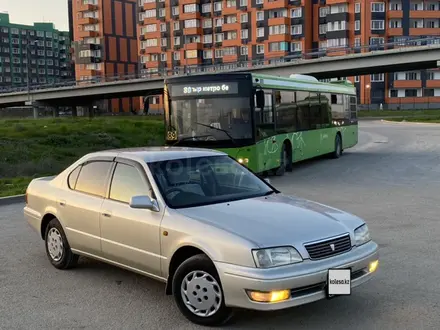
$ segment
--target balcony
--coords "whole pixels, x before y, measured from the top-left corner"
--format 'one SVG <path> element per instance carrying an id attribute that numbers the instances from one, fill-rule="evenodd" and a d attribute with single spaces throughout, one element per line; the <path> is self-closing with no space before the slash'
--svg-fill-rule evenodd
<path id="1" fill-rule="evenodd" d="M 94 11 L 98 9 L 98 6 L 97 5 L 87 4 L 83 4 L 78 7 L 78 11 L 81 12 Z"/>
<path id="2" fill-rule="evenodd" d="M 440 88 L 440 80 L 426 80 L 426 87 L 429 88 Z"/>
<path id="3" fill-rule="evenodd" d="M 237 14 L 237 6 L 233 6 L 231 7 L 224 7 L 222 10 L 223 15 L 226 15 Z M 238 6 L 240 0 L 236 0 L 238 2 Z"/>
<path id="4" fill-rule="evenodd" d="M 79 32 L 78 33 L 78 37 L 81 38 L 92 38 L 100 36 L 98 31 L 81 31 Z"/>
<path id="5" fill-rule="evenodd" d="M 393 84 L 394 86 L 394 88 L 422 88 L 422 81 L 420 80 L 395 80 Z"/>
<path id="6" fill-rule="evenodd" d="M 158 20 L 157 17 L 150 17 L 148 18 L 144 18 L 143 21 L 143 25 L 146 25 L 153 24 L 157 23 Z"/>
<path id="7" fill-rule="evenodd" d="M 269 26 L 278 25 L 290 25 L 290 19 L 287 17 L 279 17 L 277 18 L 269 18 L 268 20 L 268 24 Z"/>
<path id="8" fill-rule="evenodd" d="M 144 3 L 143 6 L 143 10 L 145 11 L 153 9 L 156 9 L 156 2 L 150 2 L 148 3 Z"/>
<path id="9" fill-rule="evenodd" d="M 290 42 L 291 40 L 291 35 L 286 33 L 287 34 L 281 34 L 269 35 L 268 40 L 270 42 Z"/>
<path id="10" fill-rule="evenodd" d="M 81 25 L 94 24 L 98 23 L 98 19 L 94 18 L 79 18 L 77 22 L 78 25 Z"/>
<path id="11" fill-rule="evenodd" d="M 201 42 L 195 42 L 191 43 L 186 43 L 185 46 L 185 50 L 202 50 L 203 48 L 203 43 Z"/>
<path id="12" fill-rule="evenodd" d="M 223 47 L 238 46 L 241 44 L 241 40 L 238 34 L 237 39 L 224 39 L 222 43 L 222 45 Z"/>
<path id="13" fill-rule="evenodd" d="M 326 5 L 332 5 L 341 4 L 348 3 L 351 1 L 347 0 L 327 0 L 326 3 Z"/>
<path id="14" fill-rule="evenodd" d="M 159 60 L 154 60 L 156 61 L 151 60 L 147 62 L 143 64 L 143 65 L 145 69 L 154 68 L 158 68 L 159 66 Z"/>
<path id="15" fill-rule="evenodd" d="M 403 11 L 399 10 L 400 11 L 393 10 L 389 10 L 391 11 L 388 11 L 387 15 L 389 19 L 396 18 L 401 18 L 399 19 L 403 18 Z"/>
<path id="16" fill-rule="evenodd" d="M 241 23 L 224 23 L 222 26 L 222 30 L 223 32 L 232 31 L 240 31 L 241 29 Z"/>
<path id="17" fill-rule="evenodd" d="M 161 53 L 161 46 L 151 46 L 153 47 L 148 47 L 145 49 L 146 53 L 155 54 Z"/>
<path id="18" fill-rule="evenodd" d="M 410 18 L 422 18 L 427 19 L 425 18 L 439 19 L 440 17 L 440 11 L 417 10 L 418 11 L 410 11 Z"/>
<path id="19" fill-rule="evenodd" d="M 402 36 L 403 34 L 403 28 L 388 28 L 388 30 L 387 31 L 389 36 Z"/>
<path id="20" fill-rule="evenodd" d="M 200 27 L 196 27 L 192 28 L 184 28 L 183 33 L 185 35 L 202 35 L 203 33 L 203 29 Z"/>
<path id="21" fill-rule="evenodd" d="M 289 0 L 276 0 L 274 1 L 265 1 L 263 5 L 263 7 L 265 10 L 278 9 L 282 9 L 287 8 L 289 4 L 288 1 Z"/>
<path id="22" fill-rule="evenodd" d="M 200 0 L 180 0 L 178 3 L 181 5 L 192 4 L 200 4 Z"/>
<path id="23" fill-rule="evenodd" d="M 179 19 L 182 20 L 199 19 L 201 19 L 202 16 L 200 12 L 190 12 L 188 13 L 180 13 L 179 15 Z"/>
<path id="24" fill-rule="evenodd" d="M 412 36 L 438 35 L 440 29 L 438 28 L 410 28 L 409 31 L 409 35 Z"/>

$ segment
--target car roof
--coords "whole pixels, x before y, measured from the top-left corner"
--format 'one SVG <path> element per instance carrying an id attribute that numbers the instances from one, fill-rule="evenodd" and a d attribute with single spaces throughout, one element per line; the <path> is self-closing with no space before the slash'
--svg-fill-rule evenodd
<path id="1" fill-rule="evenodd" d="M 130 148 L 107 150 L 96 152 L 89 154 L 90 157 L 97 156 L 111 156 L 118 157 L 135 158 L 139 160 L 142 160 L 148 163 L 159 161 L 163 161 L 186 158 L 203 157 L 227 155 L 226 153 L 210 149 L 183 147 L 176 147 L 160 146 L 158 147 L 150 147 Z"/>

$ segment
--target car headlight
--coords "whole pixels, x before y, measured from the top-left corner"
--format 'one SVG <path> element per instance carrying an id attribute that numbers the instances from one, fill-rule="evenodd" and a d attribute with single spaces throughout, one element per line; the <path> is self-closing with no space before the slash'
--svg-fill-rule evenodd
<path id="1" fill-rule="evenodd" d="M 354 234 L 355 238 L 355 242 L 357 246 L 361 245 L 370 241 L 371 240 L 368 227 L 366 224 L 365 224 L 355 229 Z"/>
<path id="2" fill-rule="evenodd" d="M 268 268 L 297 263 L 303 261 L 301 256 L 296 249 L 290 246 L 284 247 L 279 247 L 260 249 L 252 251 L 255 263 L 258 268 Z"/>

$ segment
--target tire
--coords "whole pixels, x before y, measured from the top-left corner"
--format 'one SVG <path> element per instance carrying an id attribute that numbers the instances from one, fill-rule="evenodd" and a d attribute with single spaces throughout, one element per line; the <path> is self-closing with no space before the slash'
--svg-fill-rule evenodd
<path id="1" fill-rule="evenodd" d="M 284 143 L 281 151 L 280 160 L 280 167 L 275 171 L 275 175 L 278 176 L 282 176 L 284 175 L 286 171 L 291 172 L 293 168 L 291 152 L 290 153 L 287 149 L 287 145 L 288 144 Z"/>
<path id="2" fill-rule="evenodd" d="M 342 153 L 342 140 L 339 134 L 336 134 L 335 141 L 335 150 L 332 154 L 332 158 L 334 158 L 336 159 L 341 157 Z"/>
<path id="3" fill-rule="evenodd" d="M 223 325 L 233 317 L 233 310 L 225 306 L 223 290 L 221 284 L 220 279 L 213 263 L 205 254 L 198 254 L 186 260 L 178 267 L 173 278 L 172 287 L 173 294 L 177 305 L 182 314 L 190 321 L 196 324 L 207 326 L 216 326 Z M 198 314 L 198 310 L 192 310 L 198 307 L 200 311 L 213 314 L 206 316 Z"/>
<path id="4" fill-rule="evenodd" d="M 45 234 L 45 243 L 46 253 L 51 263 L 55 268 L 60 269 L 68 269 L 76 266 L 79 258 L 79 256 L 75 254 L 71 251 L 70 247 L 63 229 L 58 219 L 54 218 L 48 223 Z"/>

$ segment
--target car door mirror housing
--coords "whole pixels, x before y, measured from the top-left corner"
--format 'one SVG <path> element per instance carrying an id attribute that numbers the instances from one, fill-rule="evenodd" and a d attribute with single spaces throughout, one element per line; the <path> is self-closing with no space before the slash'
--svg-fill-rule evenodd
<path id="1" fill-rule="evenodd" d="M 159 211 L 159 209 L 157 201 L 153 199 L 146 195 L 143 195 L 139 196 L 133 196 L 130 201 L 130 204 L 129 204 L 131 208 L 140 209 L 146 209 L 154 211 Z"/>

